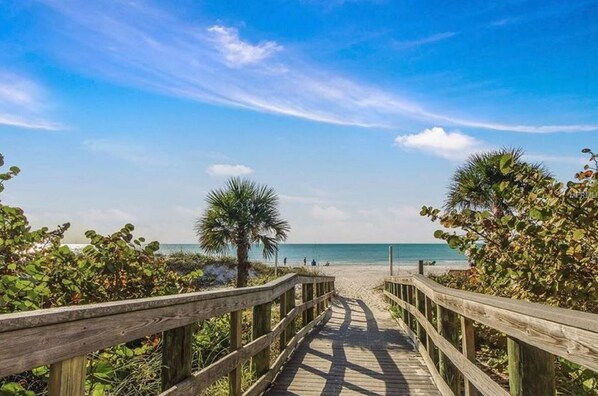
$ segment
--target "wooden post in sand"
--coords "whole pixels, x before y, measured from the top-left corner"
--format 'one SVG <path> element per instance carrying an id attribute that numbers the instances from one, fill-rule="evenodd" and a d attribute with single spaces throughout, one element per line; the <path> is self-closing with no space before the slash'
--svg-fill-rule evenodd
<path id="1" fill-rule="evenodd" d="M 277 277 L 278 258 L 278 249 L 277 251 L 276 249 L 275 254 L 274 276 Z"/>
<path id="2" fill-rule="evenodd" d="M 393 276 L 393 247 L 391 246 L 389 246 L 389 262 L 390 272 L 390 276 Z"/>

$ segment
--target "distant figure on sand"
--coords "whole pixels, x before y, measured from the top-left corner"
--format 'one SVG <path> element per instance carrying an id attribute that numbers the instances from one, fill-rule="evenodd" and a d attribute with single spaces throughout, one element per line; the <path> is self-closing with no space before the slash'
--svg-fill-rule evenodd
<path id="1" fill-rule="evenodd" d="M 316 260 L 314 259 L 312 259 L 311 265 L 314 266 L 316 266 Z"/>
<path id="2" fill-rule="evenodd" d="M 328 262 L 327 260 L 324 266 L 329 266 L 330 264 L 329 260 Z"/>
<path id="3" fill-rule="evenodd" d="M 284 257 L 283 261 L 283 265 L 286 266 L 287 264 L 287 257 Z"/>
<path id="4" fill-rule="evenodd" d="M 303 262 L 304 262 L 304 266 L 306 266 L 307 260 L 305 256 Z"/>

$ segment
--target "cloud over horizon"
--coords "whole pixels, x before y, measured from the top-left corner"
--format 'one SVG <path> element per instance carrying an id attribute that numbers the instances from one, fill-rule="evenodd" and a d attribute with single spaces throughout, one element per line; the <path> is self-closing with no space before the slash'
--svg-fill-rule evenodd
<path id="1" fill-rule="evenodd" d="M 484 145 L 481 141 L 457 131 L 447 132 L 441 127 L 434 127 L 429 129 L 426 129 L 419 133 L 397 136 L 395 140 L 396 145 L 404 149 L 413 149 L 427 152 L 440 157 L 451 160 L 462 160 L 476 152 L 484 149 Z"/>
<path id="2" fill-rule="evenodd" d="M 239 176 L 243 176 L 251 174 L 255 171 L 249 167 L 244 165 L 239 164 L 235 165 L 225 164 L 215 164 L 207 167 L 206 173 L 212 176 L 217 176 L 221 177 L 223 176 L 230 177 Z"/>
<path id="3" fill-rule="evenodd" d="M 399 92 L 395 92 L 339 75 L 300 58 L 295 52 L 287 53 L 282 51 L 283 45 L 273 41 L 261 41 L 256 44 L 242 38 L 237 29 L 210 21 L 190 23 L 148 2 L 130 2 L 108 7 L 96 2 L 80 2 L 76 8 L 69 2 L 54 0 L 39 0 L 57 12 L 57 19 L 47 34 L 57 34 L 65 40 L 50 41 L 49 48 L 65 61 L 84 71 L 118 83 L 164 94 L 207 103 L 237 107 L 332 124 L 376 128 L 393 128 L 405 121 L 441 123 L 452 126 L 471 127 L 492 130 L 531 133 L 578 132 L 598 130 L 598 124 L 546 125 L 518 125 L 457 117 L 428 107 Z M 446 32 L 419 40 L 419 45 L 450 38 L 453 32 Z"/>

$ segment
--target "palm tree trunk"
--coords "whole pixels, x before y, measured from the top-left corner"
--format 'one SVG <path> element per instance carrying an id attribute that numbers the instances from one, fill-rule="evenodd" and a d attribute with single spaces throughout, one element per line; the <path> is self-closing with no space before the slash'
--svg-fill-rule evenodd
<path id="1" fill-rule="evenodd" d="M 248 282 L 249 265 L 248 256 L 248 248 L 243 242 L 237 246 L 237 273 L 236 288 L 246 287 Z"/>

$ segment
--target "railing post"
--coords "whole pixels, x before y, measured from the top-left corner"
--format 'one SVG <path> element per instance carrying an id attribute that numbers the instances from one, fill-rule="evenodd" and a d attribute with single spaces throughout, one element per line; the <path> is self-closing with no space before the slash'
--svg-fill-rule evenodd
<path id="1" fill-rule="evenodd" d="M 417 309 L 420 313 L 425 313 L 424 298 L 425 298 L 422 292 L 415 288 L 415 305 Z M 426 342 L 426 333 L 422 326 L 420 322 L 416 318 L 416 331 L 419 342 Z"/>
<path id="2" fill-rule="evenodd" d="M 280 295 L 279 300 L 280 321 L 284 320 L 288 312 L 288 305 L 287 300 L 288 296 L 288 292 L 284 292 L 284 293 Z M 288 341 L 286 327 L 281 333 L 279 338 L 280 340 L 280 351 L 282 352 L 287 344 Z"/>
<path id="3" fill-rule="evenodd" d="M 64 360 L 50 365 L 50 375 L 48 387 L 48 396 L 83 396 L 85 392 L 86 364 L 86 356 L 84 355 Z"/>
<path id="4" fill-rule="evenodd" d="M 409 303 L 407 288 L 408 287 L 407 285 L 399 284 L 400 291 L 401 295 L 401 299 L 407 304 Z M 408 309 L 404 309 L 404 315 L 403 320 L 409 329 L 411 328 L 411 315 Z"/>
<path id="5" fill-rule="evenodd" d="M 509 337 L 507 338 L 508 356 L 509 388 L 511 396 L 534 396 L 555 395 L 556 391 L 555 384 L 554 355 L 516 339 Z"/>
<path id="6" fill-rule="evenodd" d="M 458 348 L 458 342 L 459 338 L 458 329 L 458 319 L 457 314 L 437 304 L 437 322 L 439 334 L 452 344 Z M 459 382 L 459 376 L 458 372 L 454 366 L 441 350 L 439 352 L 439 370 L 440 374 L 455 395 L 460 395 Z"/>
<path id="7" fill-rule="evenodd" d="M 287 306 L 286 311 L 288 313 L 292 311 L 296 306 L 295 297 L 295 286 L 287 292 L 286 302 Z M 286 341 L 287 343 L 295 336 L 296 332 L 296 319 L 293 319 L 287 327 L 285 333 L 286 331 Z"/>
<path id="8" fill-rule="evenodd" d="M 303 285 L 303 302 L 307 302 L 313 300 L 314 290 L 313 283 L 307 283 Z M 312 307 L 305 310 L 303 314 L 303 328 L 312 321 L 314 317 L 314 308 Z"/>
<path id="9" fill-rule="evenodd" d="M 254 340 L 271 331 L 271 302 L 266 303 L 254 306 L 253 311 L 252 339 Z M 261 351 L 255 354 L 252 359 L 252 365 L 258 378 L 267 372 L 270 366 L 270 347 L 268 346 Z"/>
<path id="10" fill-rule="evenodd" d="M 316 284 L 317 290 L 317 296 L 318 298 L 322 296 L 323 296 L 324 292 L 323 287 L 323 283 L 318 283 Z M 324 302 L 322 301 L 317 304 L 318 309 L 317 310 L 317 315 L 321 314 L 324 310 Z"/>
<path id="11" fill-rule="evenodd" d="M 435 353 L 435 346 L 430 335 L 426 333 L 426 347 L 428 354 L 435 366 L 439 363 Z M 425 315 L 429 323 L 433 325 L 433 315 L 432 300 L 428 297 L 424 295 L 425 303 Z"/>
<path id="12" fill-rule="evenodd" d="M 242 347 L 242 309 L 241 311 L 230 312 L 230 353 Z M 237 396 L 241 395 L 242 366 L 239 365 L 229 373 L 229 394 L 233 396 Z"/>
<path id="13" fill-rule="evenodd" d="M 424 275 L 424 262 L 423 260 L 419 260 L 418 263 L 418 274 L 423 275 Z"/>
<path id="14" fill-rule="evenodd" d="M 471 319 L 462 316 L 460 317 L 461 323 L 462 347 L 463 355 L 470 361 L 475 363 L 476 358 L 475 343 L 475 336 L 473 322 Z M 465 396 L 477 396 L 478 394 L 477 389 L 470 382 L 467 378 L 464 378 Z"/>
<path id="15" fill-rule="evenodd" d="M 193 335 L 195 328 L 195 323 L 176 328 L 163 332 L 162 345 L 162 363 L 161 384 L 163 392 L 180 382 L 192 374 L 192 359 L 193 355 L 192 350 Z"/>
<path id="16" fill-rule="evenodd" d="M 415 287 L 411 285 L 407 285 L 407 292 L 408 302 L 411 306 L 415 306 L 414 299 L 414 295 L 413 291 Z M 417 321 L 414 315 L 410 314 L 409 316 L 410 320 L 410 329 L 415 332 L 417 332 Z"/>

